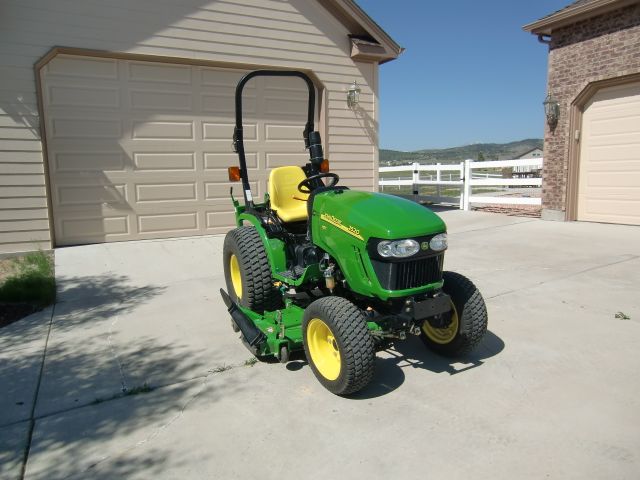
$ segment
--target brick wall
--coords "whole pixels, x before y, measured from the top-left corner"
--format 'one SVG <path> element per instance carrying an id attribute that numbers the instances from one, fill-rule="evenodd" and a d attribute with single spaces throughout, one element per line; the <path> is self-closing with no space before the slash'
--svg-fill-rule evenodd
<path id="1" fill-rule="evenodd" d="M 549 54 L 548 89 L 560 103 L 560 119 L 554 131 L 546 127 L 545 135 L 542 202 L 543 202 L 543 217 L 551 218 L 558 217 L 565 211 L 569 142 L 574 136 L 569 130 L 569 107 L 576 97 L 589 83 L 616 77 L 640 72 L 640 5 L 636 4 L 553 31 Z"/>

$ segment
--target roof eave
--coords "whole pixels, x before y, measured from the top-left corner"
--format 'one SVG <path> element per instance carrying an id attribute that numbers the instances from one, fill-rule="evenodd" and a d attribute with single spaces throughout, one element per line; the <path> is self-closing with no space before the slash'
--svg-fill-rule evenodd
<path id="1" fill-rule="evenodd" d="M 326 6 L 340 20 L 349 20 L 344 24 L 348 23 L 366 33 L 384 48 L 385 54 L 379 56 L 378 63 L 384 63 L 396 59 L 405 50 L 401 46 L 394 41 L 370 16 L 352 0 L 320 0 L 320 2 Z M 354 34 L 359 32 L 353 31 Z"/>
<path id="2" fill-rule="evenodd" d="M 598 0 L 591 3 L 566 10 L 562 10 L 554 14 L 523 26 L 524 30 L 536 35 L 551 35 L 554 30 L 600 14 L 621 8 L 638 2 L 635 0 Z"/>

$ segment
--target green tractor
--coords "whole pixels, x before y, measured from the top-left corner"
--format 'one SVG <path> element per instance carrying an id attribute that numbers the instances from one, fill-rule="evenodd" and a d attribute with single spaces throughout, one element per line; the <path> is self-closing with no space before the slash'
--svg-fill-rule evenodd
<path id="1" fill-rule="evenodd" d="M 303 349 L 313 373 L 328 390 L 339 395 L 347 395 L 363 389 L 374 377 L 375 353 L 410 335 L 419 335 L 429 349 L 443 355 L 456 357 L 468 352 L 480 342 L 487 330 L 487 313 L 483 298 L 472 282 L 458 273 L 443 271 L 444 252 L 447 247 L 446 225 L 441 218 L 427 208 L 408 200 L 384 194 L 356 191 L 337 185 L 339 176 L 329 171 L 323 152 L 320 135 L 314 128 L 315 89 L 309 77 L 302 72 L 259 70 L 247 74 L 238 83 L 235 95 L 236 122 L 233 139 L 234 148 L 239 157 L 239 167 L 229 167 L 229 180 L 242 182 L 244 206 L 230 195 L 235 208 L 237 227 L 226 234 L 223 252 L 224 272 L 228 292 L 219 290 L 232 318 L 232 326 L 249 350 L 259 358 L 274 356 L 283 363 L 288 361 L 291 352 Z M 244 153 L 242 114 L 242 92 L 246 83 L 256 76 L 297 77 L 306 82 L 309 94 L 307 123 L 302 135 L 311 160 L 304 166 L 275 167 L 269 174 L 268 191 L 262 203 L 253 202 Z"/>

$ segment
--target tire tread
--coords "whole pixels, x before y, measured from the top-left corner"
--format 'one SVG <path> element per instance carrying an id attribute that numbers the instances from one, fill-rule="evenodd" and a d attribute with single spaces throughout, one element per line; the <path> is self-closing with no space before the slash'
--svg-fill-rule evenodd
<path id="1" fill-rule="evenodd" d="M 347 395 L 359 391 L 371 382 L 375 369 L 375 352 L 374 343 L 361 310 L 348 300 L 341 297 L 323 297 L 310 305 L 305 312 L 303 326 L 305 351 L 315 375 L 326 388 L 339 395 Z M 335 335 L 342 343 L 345 373 L 340 377 L 340 385 L 327 381 L 316 370 L 312 363 L 306 342 L 306 326 L 309 320 L 316 316 L 326 322 L 328 318 Z"/>
<path id="2" fill-rule="evenodd" d="M 242 288 L 243 292 L 242 305 L 258 313 L 275 310 L 281 307 L 282 297 L 279 291 L 274 287 L 272 275 L 266 250 L 259 233 L 254 226 L 242 226 L 228 232 L 224 244 L 225 277 L 228 277 L 227 273 L 228 265 L 227 254 L 236 253 L 240 266 L 241 271 L 245 272 Z M 227 287 L 232 290 L 228 282 Z M 236 300 L 234 292 L 232 298 Z"/>
<path id="3" fill-rule="evenodd" d="M 467 354 L 479 344 L 487 331 L 488 317 L 485 302 L 479 290 L 471 280 L 457 272 L 445 271 L 443 275 L 444 285 L 443 290 L 451 296 L 458 311 L 460 325 L 458 334 L 450 343 L 443 345 L 430 341 L 423 332 L 422 337 L 428 347 L 440 354 L 450 357 L 455 357 Z"/>

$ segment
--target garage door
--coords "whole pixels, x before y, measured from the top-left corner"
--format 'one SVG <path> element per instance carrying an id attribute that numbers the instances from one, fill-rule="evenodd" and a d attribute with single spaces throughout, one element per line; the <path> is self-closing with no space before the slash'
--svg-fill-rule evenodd
<path id="1" fill-rule="evenodd" d="M 231 145 L 234 120 L 234 87 L 244 71 L 204 67 L 59 55 L 42 70 L 42 89 L 53 216 L 57 245 L 90 243 L 222 233 L 234 225 L 226 169 L 238 162 Z M 306 86 L 295 79 L 258 78 L 248 83 L 245 89 L 244 104 L 247 161 L 254 198 L 263 198 L 269 168 L 282 165 L 306 163 L 302 133 L 306 116 Z M 234 184 L 237 197 L 242 195 L 238 184 Z"/>
<path id="2" fill-rule="evenodd" d="M 586 106 L 584 111 L 579 172 L 578 202 L 578 220 L 640 225 L 640 82 L 631 84 L 607 88 L 598 91 Z"/>

